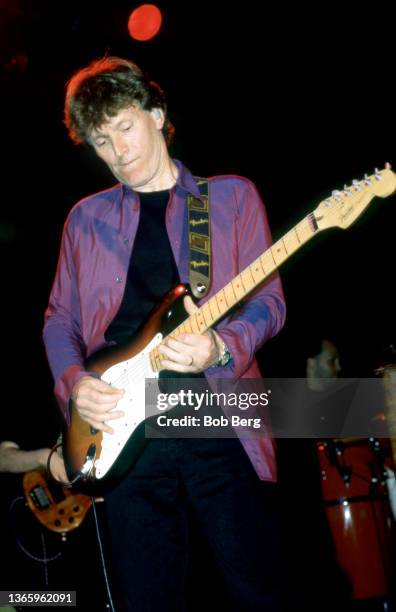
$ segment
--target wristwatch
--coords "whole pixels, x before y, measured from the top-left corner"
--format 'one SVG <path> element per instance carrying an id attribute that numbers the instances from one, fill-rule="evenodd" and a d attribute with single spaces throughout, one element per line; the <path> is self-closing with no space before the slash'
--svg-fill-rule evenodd
<path id="1" fill-rule="evenodd" d="M 231 355 L 227 346 L 223 340 L 222 342 L 219 359 L 218 360 L 214 365 L 217 367 L 223 367 L 227 365 L 231 359 Z"/>

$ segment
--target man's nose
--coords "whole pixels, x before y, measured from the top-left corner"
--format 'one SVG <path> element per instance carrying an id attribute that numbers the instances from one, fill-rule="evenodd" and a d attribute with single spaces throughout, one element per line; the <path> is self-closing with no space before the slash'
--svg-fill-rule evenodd
<path id="1" fill-rule="evenodd" d="M 123 137 L 117 136 L 118 137 L 114 137 L 112 142 L 113 148 L 114 153 L 117 159 L 121 159 L 126 155 L 128 151 L 128 147 L 127 143 Z"/>

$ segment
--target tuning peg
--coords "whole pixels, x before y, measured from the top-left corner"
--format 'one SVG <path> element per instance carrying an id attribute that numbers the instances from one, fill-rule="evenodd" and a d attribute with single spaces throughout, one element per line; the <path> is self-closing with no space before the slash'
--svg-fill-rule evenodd
<path id="1" fill-rule="evenodd" d="M 342 192 L 339 190 L 333 190 L 331 195 L 338 203 L 341 202 L 342 202 Z"/>
<path id="2" fill-rule="evenodd" d="M 352 182 L 353 186 L 354 186 L 356 191 L 361 191 L 362 189 L 362 188 L 358 180 L 354 179 Z"/>
<path id="3" fill-rule="evenodd" d="M 375 178 L 378 182 L 382 178 L 380 173 L 378 169 L 378 168 L 375 168 Z"/>
<path id="4" fill-rule="evenodd" d="M 392 167 L 390 163 L 389 162 L 385 162 L 385 169 L 390 170 L 391 170 Z"/>

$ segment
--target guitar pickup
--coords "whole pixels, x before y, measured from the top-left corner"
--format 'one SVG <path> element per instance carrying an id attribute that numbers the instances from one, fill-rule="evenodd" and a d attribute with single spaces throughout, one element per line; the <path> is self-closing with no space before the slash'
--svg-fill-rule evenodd
<path id="1" fill-rule="evenodd" d="M 38 485 L 29 491 L 29 495 L 36 507 L 40 510 L 46 509 L 52 505 L 52 503 L 47 494 L 45 490 L 42 486 Z"/>

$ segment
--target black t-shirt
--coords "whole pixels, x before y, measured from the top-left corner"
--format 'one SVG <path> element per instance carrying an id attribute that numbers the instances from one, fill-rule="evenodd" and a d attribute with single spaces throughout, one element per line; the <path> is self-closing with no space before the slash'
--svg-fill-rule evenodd
<path id="1" fill-rule="evenodd" d="M 139 222 L 129 266 L 126 284 L 122 302 L 116 315 L 105 333 L 106 340 L 119 342 L 131 336 L 146 318 L 149 313 L 161 300 L 168 291 L 180 282 L 179 275 L 166 229 L 165 220 L 166 209 L 169 197 L 169 190 L 139 194 L 141 205 Z"/>

